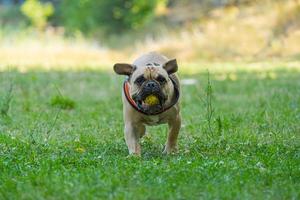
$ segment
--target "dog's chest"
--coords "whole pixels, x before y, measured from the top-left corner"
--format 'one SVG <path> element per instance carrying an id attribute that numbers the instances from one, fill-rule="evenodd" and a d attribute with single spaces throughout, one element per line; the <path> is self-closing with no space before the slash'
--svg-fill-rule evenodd
<path id="1" fill-rule="evenodd" d="M 156 115 L 152 116 L 148 116 L 143 119 L 143 122 L 147 125 L 155 125 L 159 124 L 164 123 L 164 121 L 159 115 Z"/>

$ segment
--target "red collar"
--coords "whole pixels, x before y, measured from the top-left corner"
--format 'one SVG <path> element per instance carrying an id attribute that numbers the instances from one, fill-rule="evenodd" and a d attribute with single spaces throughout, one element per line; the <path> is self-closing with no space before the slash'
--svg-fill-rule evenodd
<path id="1" fill-rule="evenodd" d="M 166 111 L 172 107 L 178 102 L 179 98 L 179 90 L 177 85 L 175 81 L 170 77 L 171 80 L 174 86 L 174 89 L 176 97 L 173 103 L 167 107 L 162 109 L 162 110 L 156 113 L 151 113 L 151 114 L 144 111 L 139 108 L 135 102 L 131 97 L 129 92 L 130 90 L 130 85 L 128 81 L 128 79 L 124 81 L 123 88 L 125 96 L 127 100 L 134 109 L 143 114 L 148 115 L 157 115 L 162 113 Z"/>

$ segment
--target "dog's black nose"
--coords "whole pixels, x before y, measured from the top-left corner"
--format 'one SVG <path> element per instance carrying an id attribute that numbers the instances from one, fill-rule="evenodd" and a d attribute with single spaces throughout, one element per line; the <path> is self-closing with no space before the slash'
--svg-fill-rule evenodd
<path id="1" fill-rule="evenodd" d="M 154 81 L 150 81 L 146 83 L 146 87 L 152 89 L 158 86 L 156 84 Z"/>

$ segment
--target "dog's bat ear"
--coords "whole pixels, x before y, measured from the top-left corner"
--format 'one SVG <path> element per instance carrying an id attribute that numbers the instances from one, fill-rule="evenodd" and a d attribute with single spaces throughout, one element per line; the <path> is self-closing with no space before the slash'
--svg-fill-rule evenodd
<path id="1" fill-rule="evenodd" d="M 122 75 L 126 75 L 130 76 L 133 72 L 135 70 L 135 66 L 130 64 L 122 63 L 116 63 L 113 68 L 114 68 L 114 70 L 117 74 Z"/>
<path id="2" fill-rule="evenodd" d="M 177 72 L 178 68 L 177 62 L 176 59 L 174 59 L 167 61 L 163 66 L 163 68 L 167 71 L 169 75 L 174 73 Z"/>

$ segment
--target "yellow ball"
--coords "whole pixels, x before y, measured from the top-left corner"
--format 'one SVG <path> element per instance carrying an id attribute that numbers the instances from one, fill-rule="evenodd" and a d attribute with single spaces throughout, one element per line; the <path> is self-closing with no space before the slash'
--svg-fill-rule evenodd
<path id="1" fill-rule="evenodd" d="M 143 101 L 147 104 L 150 105 L 154 105 L 159 104 L 159 100 L 157 96 L 153 95 L 148 95 L 150 96 L 146 97 L 147 98 Z"/>

